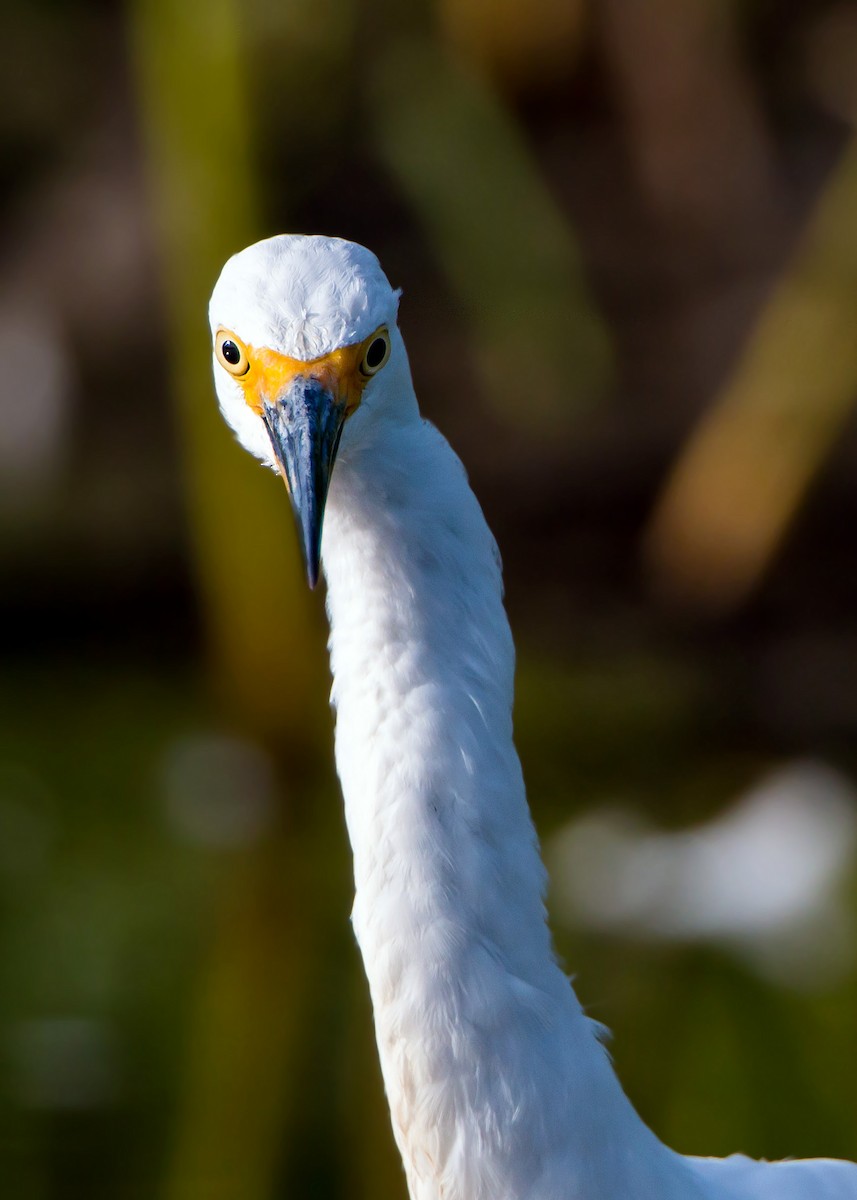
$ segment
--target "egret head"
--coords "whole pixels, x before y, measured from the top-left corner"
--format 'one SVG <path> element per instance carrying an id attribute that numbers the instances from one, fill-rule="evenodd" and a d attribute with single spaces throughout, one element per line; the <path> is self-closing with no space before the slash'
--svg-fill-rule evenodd
<path id="1" fill-rule="evenodd" d="M 401 386 L 409 376 L 404 346 L 396 325 L 399 292 L 391 288 L 375 256 L 363 247 L 340 239 L 321 236 L 282 235 L 256 243 L 226 261 L 208 306 L 213 342 L 215 386 L 223 415 L 245 448 L 281 473 L 289 490 L 312 587 L 318 579 L 322 523 L 328 486 L 339 446 L 356 441 L 375 421 L 396 418 L 397 397 L 408 397 L 409 388 Z"/>

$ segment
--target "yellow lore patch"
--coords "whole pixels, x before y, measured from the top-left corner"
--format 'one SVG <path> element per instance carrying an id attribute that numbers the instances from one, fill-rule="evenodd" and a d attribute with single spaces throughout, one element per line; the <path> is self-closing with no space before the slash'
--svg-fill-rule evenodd
<path id="1" fill-rule="evenodd" d="M 359 406 L 364 388 L 371 377 L 386 364 L 390 351 L 390 336 L 386 327 L 381 327 L 363 341 L 337 349 L 322 357 L 307 361 L 295 359 L 266 347 L 256 349 L 228 330 L 219 328 L 215 337 L 215 353 L 219 362 L 241 385 L 247 405 L 261 416 L 265 402 L 272 404 L 287 392 L 299 376 L 316 380 L 345 407 L 346 416 L 350 416 Z"/>

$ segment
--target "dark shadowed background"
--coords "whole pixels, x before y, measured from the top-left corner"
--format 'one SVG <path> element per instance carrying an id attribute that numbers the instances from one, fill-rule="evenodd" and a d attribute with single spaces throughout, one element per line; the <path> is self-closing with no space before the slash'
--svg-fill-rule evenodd
<path id="1" fill-rule="evenodd" d="M 0 1194 L 9 1200 L 383 1200 L 404 1196 L 375 1061 L 369 1002 L 349 926 L 350 862 L 332 759 L 322 595 L 305 591 L 284 488 L 233 444 L 214 403 L 205 304 L 225 256 L 278 230 L 336 233 L 369 244 L 404 294 L 400 314 L 423 407 L 461 453 L 502 549 L 519 661 L 516 725 L 533 807 L 553 877 L 550 905 L 559 950 L 590 1013 L 613 1028 L 615 1061 L 631 1098 L 660 1135 L 684 1152 L 857 1156 L 857 239 L 857 4 L 843 0 L 425 0 L 128 0 L 10 0 L 0 51 L 0 573 Z"/>

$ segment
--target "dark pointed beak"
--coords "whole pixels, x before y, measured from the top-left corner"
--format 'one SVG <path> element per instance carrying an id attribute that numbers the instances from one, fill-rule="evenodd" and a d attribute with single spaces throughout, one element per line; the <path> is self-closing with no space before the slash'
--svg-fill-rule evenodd
<path id="1" fill-rule="evenodd" d="M 287 484 L 303 553 L 309 586 L 315 588 L 319 576 L 321 539 L 325 505 L 332 471 L 345 417 L 345 405 L 320 381 L 310 376 L 298 376 L 275 402 L 264 401 L 262 415 L 269 435 L 277 464 Z"/>

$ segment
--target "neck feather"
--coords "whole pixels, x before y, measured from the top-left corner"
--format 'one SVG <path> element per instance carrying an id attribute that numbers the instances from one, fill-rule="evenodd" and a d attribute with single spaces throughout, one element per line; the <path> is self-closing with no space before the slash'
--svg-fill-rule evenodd
<path id="1" fill-rule="evenodd" d="M 661 1150 L 622 1095 L 606 1057 L 553 955 L 543 902 L 545 878 L 512 736 L 513 645 L 503 605 L 497 549 L 457 458 L 434 428 L 416 418 L 343 455 L 334 474 L 324 532 L 334 704 L 337 710 L 336 754 L 354 860 L 356 891 L 353 920 L 371 988 L 381 1060 L 396 1133 L 414 1198 L 566 1197 L 573 1173 L 602 1171 L 605 1181 L 634 1162 L 638 1182 Z M 626 1167 L 618 1167 L 596 1119 L 628 1140 Z M 605 1162 L 594 1166 L 594 1147 L 602 1145 Z M 586 1196 L 621 1195 L 607 1186 Z"/>

